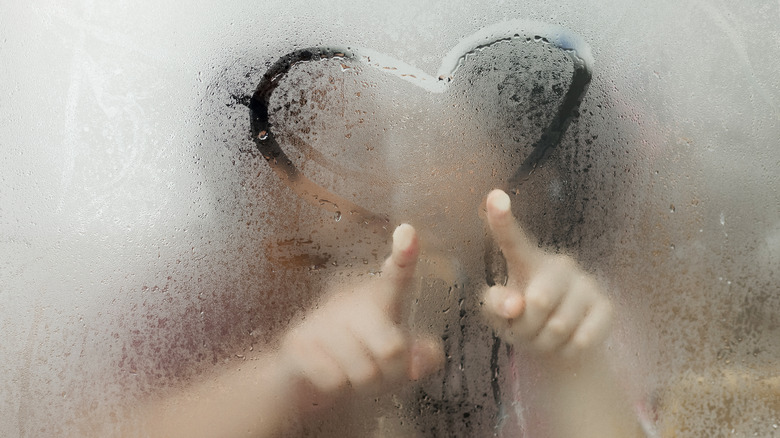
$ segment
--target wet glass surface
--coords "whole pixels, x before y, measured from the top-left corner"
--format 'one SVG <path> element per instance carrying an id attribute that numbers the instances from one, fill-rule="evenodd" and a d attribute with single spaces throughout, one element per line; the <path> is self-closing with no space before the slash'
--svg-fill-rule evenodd
<path id="1" fill-rule="evenodd" d="M 780 247 L 778 30 L 779 4 L 763 1 L 748 7 L 722 2 L 602 3 L 486 2 L 465 12 L 465 3 L 408 4 L 371 10 L 341 4 L 315 12 L 303 2 L 232 5 L 197 4 L 188 13 L 154 2 L 102 4 L 86 1 L 63 4 L 48 1 L 0 8 L 0 79 L 0 179 L 0 328 L 0 433 L 5 436 L 115 436 L 146 421 L 134 413 L 142 404 L 218 378 L 223 369 L 263 369 L 258 355 L 274 350 L 277 341 L 332 288 L 374 278 L 390 252 L 391 232 L 402 221 L 416 226 L 422 247 L 414 289 L 402 317 L 412 332 L 442 338 L 447 361 L 434 376 L 363 403 L 346 403 L 301 429 L 308 435 L 545 436 L 544 420 L 556 409 L 539 390 L 538 371 L 529 356 L 495 337 L 483 318 L 481 289 L 504 280 L 506 267 L 485 229 L 483 199 L 493 187 L 507 190 L 520 223 L 545 248 L 569 254 L 601 283 L 616 312 L 606 347 L 619 388 L 644 423 L 659 436 L 776 436 L 779 432 Z M 553 125 L 571 87 L 578 59 L 559 47 L 577 36 L 591 49 L 593 75 L 561 136 L 528 173 L 516 174 Z M 276 61 L 304 48 L 330 48 L 333 56 L 299 62 L 286 69 L 268 103 L 269 129 L 257 129 L 252 97 Z M 261 136 L 270 134 L 308 186 L 289 181 L 263 149 Z M 507 39 L 479 33 L 522 16 Z M 463 43 L 476 36 L 503 40 L 474 50 Z M 466 54 L 455 69 L 446 69 L 454 52 Z"/>

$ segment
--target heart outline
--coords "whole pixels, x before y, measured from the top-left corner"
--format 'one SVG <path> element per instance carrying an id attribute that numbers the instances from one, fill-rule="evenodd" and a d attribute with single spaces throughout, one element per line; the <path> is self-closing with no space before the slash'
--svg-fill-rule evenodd
<path id="1" fill-rule="evenodd" d="M 270 124 L 269 107 L 271 96 L 287 73 L 298 63 L 332 58 L 356 61 L 370 67 L 376 68 L 410 82 L 432 93 L 442 93 L 447 91 L 458 69 L 469 54 L 489 47 L 499 42 L 525 38 L 526 42 L 534 41 L 552 45 L 568 54 L 574 66 L 571 82 L 555 116 L 532 147 L 532 151 L 509 179 L 509 186 L 516 186 L 526 180 L 560 142 L 585 95 L 591 80 L 594 61 L 589 45 L 578 35 L 565 28 L 534 21 L 512 20 L 484 28 L 464 39 L 449 51 L 443 59 L 436 77 L 414 67 L 370 49 L 345 47 L 314 47 L 293 51 L 279 58 L 264 74 L 249 102 L 251 131 L 252 138 L 261 154 L 280 179 L 302 199 L 311 204 L 322 208 L 341 218 L 342 211 L 348 211 L 347 220 L 360 223 L 381 234 L 389 234 L 389 217 L 370 211 L 332 192 L 309 179 L 294 165 L 276 140 Z"/>

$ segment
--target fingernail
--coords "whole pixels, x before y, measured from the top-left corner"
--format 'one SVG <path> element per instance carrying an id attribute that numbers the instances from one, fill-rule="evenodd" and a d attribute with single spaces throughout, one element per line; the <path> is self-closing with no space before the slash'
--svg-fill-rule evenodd
<path id="1" fill-rule="evenodd" d="M 505 212 L 510 210 L 511 206 L 511 202 L 509 196 L 504 192 L 500 190 L 495 190 L 492 194 L 492 203 L 495 209 L 499 212 Z"/>
<path id="2" fill-rule="evenodd" d="M 395 230 L 393 234 L 393 244 L 395 248 L 400 251 L 405 251 L 411 246 L 413 238 L 413 227 L 408 224 L 400 224 Z"/>

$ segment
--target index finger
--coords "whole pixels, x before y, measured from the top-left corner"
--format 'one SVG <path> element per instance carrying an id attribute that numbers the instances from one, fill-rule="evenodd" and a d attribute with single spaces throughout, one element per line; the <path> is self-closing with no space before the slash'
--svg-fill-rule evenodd
<path id="1" fill-rule="evenodd" d="M 382 279 L 380 289 L 376 292 L 382 305 L 396 322 L 400 313 L 400 307 L 414 275 L 419 254 L 419 241 L 415 230 L 410 224 L 402 224 L 396 228 L 393 234 L 392 254 L 384 263 L 382 270 Z"/>
<path id="2" fill-rule="evenodd" d="M 499 246 L 507 263 L 507 267 L 509 275 L 527 275 L 533 270 L 541 257 L 542 252 L 529 238 L 518 224 L 511 211 L 511 202 L 509 197 L 504 191 L 497 189 L 489 193 L 486 203 L 488 225 L 495 241 Z"/>

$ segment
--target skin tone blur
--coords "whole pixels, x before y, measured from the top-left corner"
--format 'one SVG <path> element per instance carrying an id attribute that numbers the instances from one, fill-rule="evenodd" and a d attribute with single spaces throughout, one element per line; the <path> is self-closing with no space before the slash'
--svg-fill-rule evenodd
<path id="1" fill-rule="evenodd" d="M 354 400 L 371 399 L 427 377 L 441 368 L 445 360 L 441 340 L 433 337 L 415 337 L 401 323 L 402 309 L 408 304 L 421 245 L 415 229 L 406 223 L 394 230 L 391 256 L 383 264 L 381 274 L 372 280 L 327 292 L 325 303 L 312 311 L 286 331 L 277 350 L 260 354 L 254 365 L 230 370 L 186 391 L 158 402 L 142 413 L 145 432 L 154 437 L 253 437 L 296 436 L 310 419 L 332 407 Z M 557 408 L 549 414 L 549 430 L 553 437 L 629 437 L 642 435 L 631 408 L 624 400 L 606 363 L 602 346 L 612 323 L 612 307 L 595 280 L 568 257 L 541 250 L 522 230 L 511 213 L 509 196 L 497 189 L 486 197 L 487 224 L 507 263 L 508 279 L 506 283 L 474 292 L 483 294 L 484 319 L 505 342 L 530 353 L 544 365 L 548 375 L 538 383 L 546 401 Z"/>

